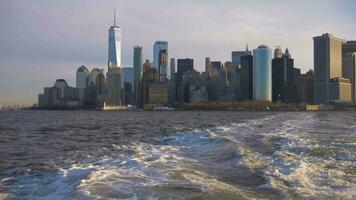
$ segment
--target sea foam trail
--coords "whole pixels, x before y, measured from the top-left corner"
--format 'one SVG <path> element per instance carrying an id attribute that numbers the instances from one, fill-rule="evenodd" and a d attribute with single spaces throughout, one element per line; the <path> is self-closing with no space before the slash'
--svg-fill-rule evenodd
<path id="1" fill-rule="evenodd" d="M 354 130 L 346 128 L 336 122 L 319 120 L 318 114 L 308 113 L 281 113 L 258 119 L 212 128 L 174 133 L 163 136 L 157 135 L 148 142 L 133 141 L 126 144 L 115 144 L 92 152 L 80 151 L 68 158 L 72 164 L 68 166 L 58 166 L 48 163 L 53 167 L 40 170 L 30 170 L 26 173 L 1 180 L 0 185 L 4 186 L 6 192 L 1 192 L 0 199 L 108 199 L 112 198 L 129 199 L 231 199 L 322 198 L 332 198 L 355 199 L 356 183 L 355 177 L 356 157 L 354 152 L 356 140 Z"/>

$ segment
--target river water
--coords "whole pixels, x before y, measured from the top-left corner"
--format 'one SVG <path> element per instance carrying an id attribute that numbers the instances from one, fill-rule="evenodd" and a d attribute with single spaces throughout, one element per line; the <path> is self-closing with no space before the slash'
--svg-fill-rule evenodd
<path id="1" fill-rule="evenodd" d="M 209 112 L 107 112 L 85 111 L 0 111 L 0 199 L 230 199 L 356 199 L 356 112 Z"/>

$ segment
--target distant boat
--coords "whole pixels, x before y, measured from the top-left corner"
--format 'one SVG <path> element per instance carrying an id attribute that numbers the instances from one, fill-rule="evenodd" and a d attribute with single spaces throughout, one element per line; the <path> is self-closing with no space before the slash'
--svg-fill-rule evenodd
<path id="1" fill-rule="evenodd" d="M 154 106 L 153 111 L 174 111 L 174 108 L 164 107 L 155 107 Z"/>

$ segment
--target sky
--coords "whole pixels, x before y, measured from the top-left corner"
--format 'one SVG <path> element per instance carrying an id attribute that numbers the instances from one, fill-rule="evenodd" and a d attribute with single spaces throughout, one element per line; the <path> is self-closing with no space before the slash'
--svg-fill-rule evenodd
<path id="1" fill-rule="evenodd" d="M 0 105 L 27 104 L 37 103 L 37 95 L 43 91 L 43 87 L 52 86 L 57 78 L 65 78 L 70 85 L 75 86 L 75 73 L 77 68 L 82 65 L 107 69 L 108 29 L 113 23 L 113 9 L 117 8 L 117 23 L 122 29 L 122 62 L 124 67 L 132 67 L 133 59 L 133 47 L 137 45 L 143 46 L 143 59 L 152 59 L 152 51 L 154 42 L 158 40 L 169 41 L 169 58 L 193 58 L 195 67 L 199 72 L 204 70 L 205 57 L 225 62 L 231 60 L 231 50 L 245 50 L 246 43 L 251 50 L 264 43 L 274 49 L 277 45 L 289 49 L 295 61 L 295 67 L 301 68 L 303 73 L 313 67 L 313 37 L 325 33 L 331 33 L 340 38 L 348 40 L 356 40 L 356 1 L 352 0 L 245 0 L 59 0 L 0 0 Z"/>

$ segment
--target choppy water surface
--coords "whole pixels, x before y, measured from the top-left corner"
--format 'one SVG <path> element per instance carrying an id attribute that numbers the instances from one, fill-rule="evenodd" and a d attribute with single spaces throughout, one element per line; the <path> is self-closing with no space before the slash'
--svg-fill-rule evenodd
<path id="1" fill-rule="evenodd" d="M 0 199 L 192 199 L 356 199 L 356 113 L 350 112 L 292 113 L 224 112 L 171 112 L 167 113 L 157 112 L 91 112 L 87 111 L 73 112 L 19 111 L 21 112 L 0 112 Z"/>

